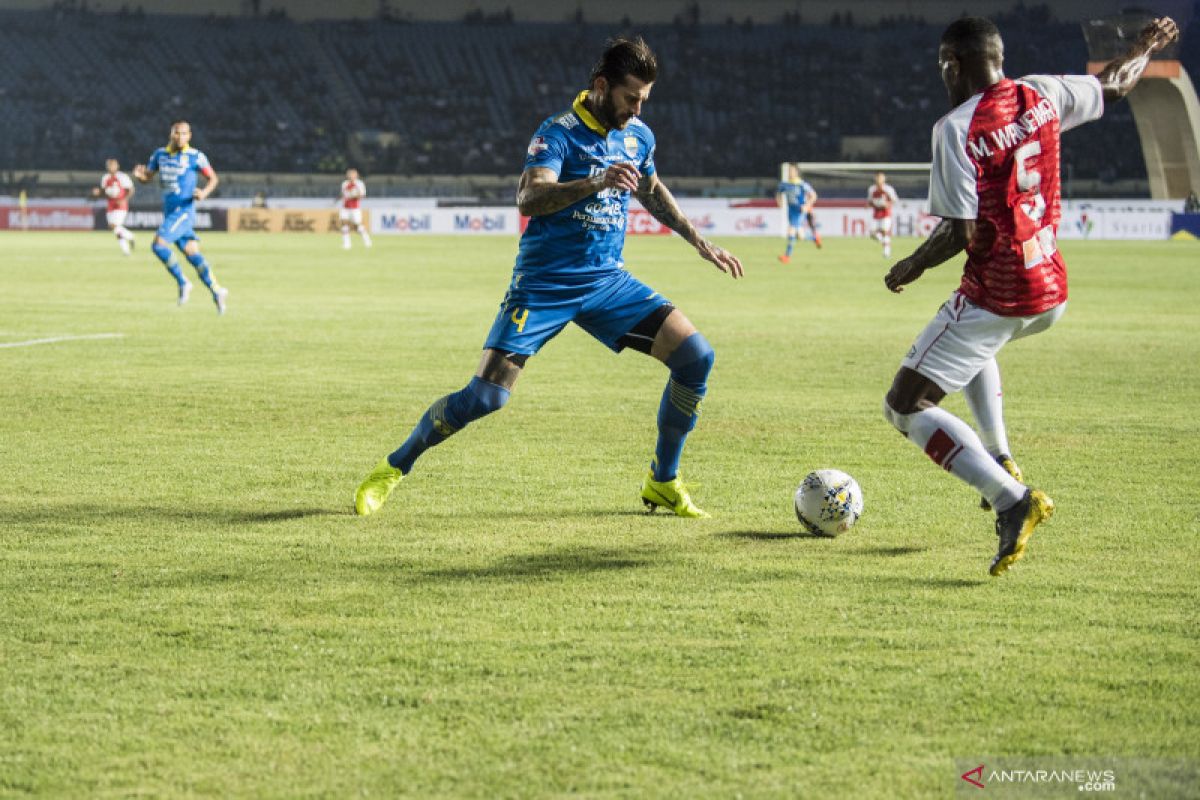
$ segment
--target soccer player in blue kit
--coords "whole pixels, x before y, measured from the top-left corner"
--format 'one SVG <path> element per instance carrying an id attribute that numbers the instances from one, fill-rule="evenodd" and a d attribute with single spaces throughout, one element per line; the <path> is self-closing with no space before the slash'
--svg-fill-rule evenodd
<path id="1" fill-rule="evenodd" d="M 818 197 L 812 186 L 801 178 L 798 166 L 789 162 L 787 169 L 788 179 L 780 182 L 777 192 L 777 202 L 781 208 L 786 208 L 788 214 L 787 243 L 785 253 L 777 257 L 784 265 L 790 262 L 795 242 L 802 230 L 803 221 L 807 220 L 811 231 L 814 244 L 820 249 L 821 242 L 812 213 L 812 208 Z"/>
<path id="2" fill-rule="evenodd" d="M 188 301 L 192 285 L 184 276 L 169 247 L 172 243 L 182 251 L 212 295 L 218 314 L 225 314 L 228 290 L 218 285 L 208 263 L 200 252 L 199 243 L 194 231 L 196 201 L 203 201 L 218 187 L 219 179 L 204 153 L 190 147 L 191 131 L 189 122 L 177 121 L 172 125 L 168 147 L 155 149 L 145 165 L 139 164 L 134 167 L 134 177 L 147 184 L 158 172 L 163 199 L 163 221 L 157 231 L 152 246 L 153 251 L 178 284 L 178 302 L 181 306 Z M 207 178 L 204 187 L 197 187 L 197 172 Z"/>
<path id="3" fill-rule="evenodd" d="M 694 428 L 714 358 L 713 348 L 689 320 L 665 298 L 626 272 L 622 256 L 629 197 L 633 193 L 648 212 L 695 248 L 699 256 L 736 279 L 744 273 L 739 259 L 700 236 L 657 176 L 654 163 L 655 137 L 638 115 L 657 76 L 657 57 L 640 38 L 611 40 L 591 74 L 590 88 L 580 93 L 569 110 L 545 120 L 530 143 L 517 194 L 518 210 L 532 219 L 522 237 L 510 286 L 485 342 L 482 359 L 474 377 L 463 389 L 434 401 L 405 442 L 376 466 L 356 491 L 355 508 L 360 516 L 376 512 L 423 452 L 505 404 L 527 360 L 572 321 L 615 352 L 629 347 L 652 356 L 667 365 L 671 375 L 659 405 L 656 453 L 642 486 L 641 499 L 651 511 L 660 506 L 682 517 L 704 517 L 677 474 L 685 437 Z"/>

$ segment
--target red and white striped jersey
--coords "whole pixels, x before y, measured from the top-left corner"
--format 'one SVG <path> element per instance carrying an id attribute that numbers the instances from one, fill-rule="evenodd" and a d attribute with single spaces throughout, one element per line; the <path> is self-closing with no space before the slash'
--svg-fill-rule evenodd
<path id="1" fill-rule="evenodd" d="M 361 179 L 353 180 L 346 179 L 341 185 L 341 203 L 343 208 L 348 209 L 356 209 L 360 207 L 360 199 L 366 195 L 365 183 Z"/>
<path id="2" fill-rule="evenodd" d="M 107 211 L 122 210 L 127 210 L 130 196 L 133 189 L 133 182 L 126 173 L 119 171 L 113 173 L 105 173 L 100 182 L 101 191 L 107 199 Z"/>
<path id="3" fill-rule="evenodd" d="M 898 202 L 898 195 L 890 184 L 885 183 L 881 186 L 872 184 L 868 192 L 868 202 L 873 212 L 873 218 L 878 219 L 890 217 L 892 213 L 892 205 Z"/>
<path id="4" fill-rule="evenodd" d="M 929 213 L 945 218 L 975 220 L 976 230 L 966 249 L 968 258 L 959 291 L 975 304 L 1001 316 L 1031 316 L 1055 307 L 1067 299 L 1066 267 L 1055 243 L 1060 214 L 1060 133 L 1101 117 L 1104 107 L 1100 84 L 1094 76 L 1038 76 L 1001 80 L 957 107 L 933 126 Z"/>

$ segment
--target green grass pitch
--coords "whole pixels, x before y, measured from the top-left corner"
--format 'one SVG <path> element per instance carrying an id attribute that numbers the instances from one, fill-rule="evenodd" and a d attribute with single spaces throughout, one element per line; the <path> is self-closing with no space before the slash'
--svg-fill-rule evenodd
<path id="1" fill-rule="evenodd" d="M 780 266 L 777 240 L 726 240 L 748 267 L 742 282 L 720 275 L 678 240 L 633 238 L 625 251 L 630 270 L 672 299 L 712 341 L 718 355 L 701 421 L 684 451 L 683 474 L 711 521 L 643 515 L 637 491 L 651 455 L 664 368 L 636 352 L 616 356 L 572 327 L 529 363 L 507 408 L 427 454 L 380 514 L 362 520 L 351 514 L 354 486 L 408 431 L 430 401 L 465 384 L 510 275 L 515 239 L 378 238 L 372 251 L 330 237 L 205 236 L 205 251 L 230 295 L 230 313 L 219 319 L 201 285 L 182 309 L 144 234 L 130 259 L 107 234 L 6 233 L 0 239 L 0 344 L 116 333 L 120 336 L 0 347 L 0 795 L 114 796 L 392 797 L 900 797 L 951 796 L 977 761 L 1150 764 L 1140 775 L 1118 770 L 1117 788 L 1150 797 L 1193 796 L 1200 776 L 1200 515 L 1200 250 L 1186 243 L 1064 243 L 1074 299 L 1062 323 L 1001 353 L 1010 437 L 1026 476 L 1056 499 L 1059 513 L 1033 537 L 1028 557 L 1000 580 L 986 574 L 996 538 L 973 493 L 900 438 L 880 416 L 880 401 L 906 348 L 958 281 L 957 259 L 895 297 L 881 283 L 887 265 L 871 242 L 834 239 Z M 820 466 L 845 469 L 863 485 L 866 513 L 852 533 L 832 541 L 801 536 L 790 498 L 802 475 Z M 961 397 L 946 406 L 967 417 Z"/>

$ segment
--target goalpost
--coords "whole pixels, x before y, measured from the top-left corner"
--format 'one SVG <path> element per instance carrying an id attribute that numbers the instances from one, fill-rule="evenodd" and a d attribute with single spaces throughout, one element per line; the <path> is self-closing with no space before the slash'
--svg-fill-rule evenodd
<path id="1" fill-rule="evenodd" d="M 898 236 L 925 236 L 934 225 L 926 213 L 929 179 L 931 165 L 927 162 L 823 162 L 790 161 L 781 163 L 779 169 L 780 181 L 788 180 L 790 164 L 797 166 L 802 180 L 811 184 L 819 199 L 814 211 L 814 221 L 821 236 L 865 237 L 870 235 L 872 214 L 867 205 L 867 195 L 877 172 L 884 172 L 887 182 L 895 189 L 900 201 L 893 209 L 894 234 Z M 780 213 L 786 230 L 786 211 L 781 209 Z"/>
<path id="2" fill-rule="evenodd" d="M 928 162 L 801 162 L 796 162 L 801 174 L 822 197 L 865 197 L 869 186 L 873 183 L 876 172 L 885 172 L 887 180 L 896 190 L 899 196 L 910 199 L 923 198 L 927 195 L 930 166 Z M 780 167 L 781 181 L 786 175 L 788 162 L 784 162 Z"/>

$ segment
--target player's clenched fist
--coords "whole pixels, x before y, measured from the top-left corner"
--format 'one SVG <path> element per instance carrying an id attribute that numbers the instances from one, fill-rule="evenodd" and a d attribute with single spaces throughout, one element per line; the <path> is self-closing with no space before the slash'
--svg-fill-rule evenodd
<path id="1" fill-rule="evenodd" d="M 1154 20 L 1145 27 L 1139 35 L 1137 45 L 1145 49 L 1152 54 L 1164 48 L 1178 37 L 1178 26 L 1171 17 L 1163 17 Z"/>
<path id="2" fill-rule="evenodd" d="M 607 188 L 613 188 L 623 191 L 636 192 L 641 174 L 633 164 L 624 162 L 619 162 L 611 165 L 605 172 L 603 176 L 603 185 Z"/>

